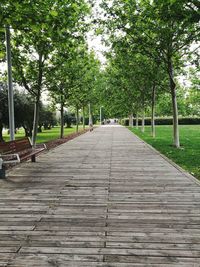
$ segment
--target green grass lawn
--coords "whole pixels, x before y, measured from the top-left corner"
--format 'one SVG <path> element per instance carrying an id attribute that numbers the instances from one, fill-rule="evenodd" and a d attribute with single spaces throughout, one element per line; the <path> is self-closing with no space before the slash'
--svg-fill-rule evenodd
<path id="1" fill-rule="evenodd" d="M 42 133 L 38 133 L 37 139 L 37 143 L 43 143 L 52 140 L 58 139 L 60 134 L 60 127 L 55 127 L 50 130 L 43 130 Z M 66 136 L 70 134 L 75 132 L 76 131 L 76 127 L 71 127 L 73 128 L 64 128 L 64 135 Z M 15 138 L 20 138 L 24 137 L 24 131 L 21 127 L 20 129 L 16 135 Z M 7 134 L 2 135 L 4 136 L 5 141 L 9 141 L 9 135 Z M 83 129 L 82 126 L 79 126 L 79 130 L 81 130 Z"/>
<path id="2" fill-rule="evenodd" d="M 155 139 L 151 137 L 151 126 L 146 126 L 145 133 L 142 133 L 140 129 L 129 129 L 137 135 L 142 139 L 151 145 L 163 154 L 172 160 L 186 170 L 199 179 L 200 179 L 200 125 L 180 125 L 180 138 L 181 148 L 177 149 L 172 146 L 172 126 L 156 126 L 156 137 Z"/>

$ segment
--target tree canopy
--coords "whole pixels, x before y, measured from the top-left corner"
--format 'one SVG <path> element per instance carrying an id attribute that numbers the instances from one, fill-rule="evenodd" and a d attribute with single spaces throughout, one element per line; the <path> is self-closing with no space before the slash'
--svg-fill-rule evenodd
<path id="1" fill-rule="evenodd" d="M 152 126 L 152 136 L 155 136 L 155 115 L 173 115 L 173 131 L 174 143 L 175 147 L 180 147 L 178 124 L 178 115 L 199 115 L 199 55 L 198 51 L 200 31 L 200 24 L 199 1 L 195 0 L 125 0 L 104 0 L 100 1 L 99 17 L 94 17 L 99 12 L 91 13 L 97 5 L 93 1 L 81 0 L 38 0 L 34 1 L 26 0 L 2 0 L 0 4 L 0 62 L 5 61 L 5 39 L 4 32 L 6 27 L 10 27 L 12 38 L 11 42 L 14 84 L 21 90 L 25 89 L 29 96 L 22 96 L 24 103 L 28 101 L 34 109 L 31 113 L 33 124 L 29 131 L 33 132 L 33 144 L 35 144 L 39 124 L 39 117 L 46 113 L 41 104 L 43 93 L 48 94 L 53 104 L 60 112 L 61 131 L 59 136 L 63 138 L 64 117 L 67 110 L 71 108 L 76 110 L 77 128 L 81 111 L 84 125 L 86 113 L 91 118 L 93 112 L 99 115 L 99 108 L 103 106 L 104 114 L 120 118 L 129 117 L 130 127 L 134 118 L 142 117 L 143 131 L 145 130 L 145 116 L 151 116 Z M 94 32 L 101 35 L 104 42 L 109 48 L 106 54 L 106 65 L 102 66 L 94 51 L 88 48 L 88 32 Z M 189 63 L 190 86 L 184 88 L 179 82 L 179 77 L 187 71 L 184 66 Z M 5 91 L 1 90 L 2 100 L 6 96 Z"/>

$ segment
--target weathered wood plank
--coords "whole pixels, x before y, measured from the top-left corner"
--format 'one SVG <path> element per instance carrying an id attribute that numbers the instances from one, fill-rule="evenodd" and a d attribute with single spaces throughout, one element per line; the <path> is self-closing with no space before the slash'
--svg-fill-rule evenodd
<path id="1" fill-rule="evenodd" d="M 130 267 L 134 266 L 177 267 L 200 267 L 200 186 L 195 181 L 173 166 L 148 146 L 123 127 L 100 127 L 93 132 L 83 135 L 40 156 L 36 164 L 27 162 L 17 166 L 10 171 L 8 180 L 0 180 L 0 267 L 48 267 L 53 266 L 66 267 Z"/>

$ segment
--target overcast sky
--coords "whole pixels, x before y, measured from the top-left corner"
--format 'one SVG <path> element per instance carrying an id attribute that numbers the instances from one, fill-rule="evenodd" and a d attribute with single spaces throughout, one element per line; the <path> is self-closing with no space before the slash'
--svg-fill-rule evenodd
<path id="1" fill-rule="evenodd" d="M 103 43 L 101 39 L 102 37 L 99 35 L 98 37 L 95 33 L 94 30 L 91 30 L 87 35 L 88 42 L 89 48 L 89 49 L 94 50 L 98 58 L 102 63 L 103 65 L 106 61 L 106 57 L 102 54 L 109 49 L 103 44 Z M 93 2 L 95 2 L 94 6 L 92 9 L 92 15 L 93 19 L 97 19 L 102 17 L 103 12 L 100 7 L 101 0 L 96 0 Z"/>

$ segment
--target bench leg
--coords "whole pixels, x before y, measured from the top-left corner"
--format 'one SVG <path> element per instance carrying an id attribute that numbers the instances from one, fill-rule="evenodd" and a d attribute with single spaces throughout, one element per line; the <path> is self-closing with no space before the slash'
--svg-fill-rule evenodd
<path id="1" fill-rule="evenodd" d="M 0 168 L 0 179 L 5 179 L 6 177 L 5 165 L 4 167 L 3 165 L 1 170 Z"/>
<path id="2" fill-rule="evenodd" d="M 31 156 L 31 161 L 34 162 L 36 162 L 36 156 L 34 155 Z"/>

